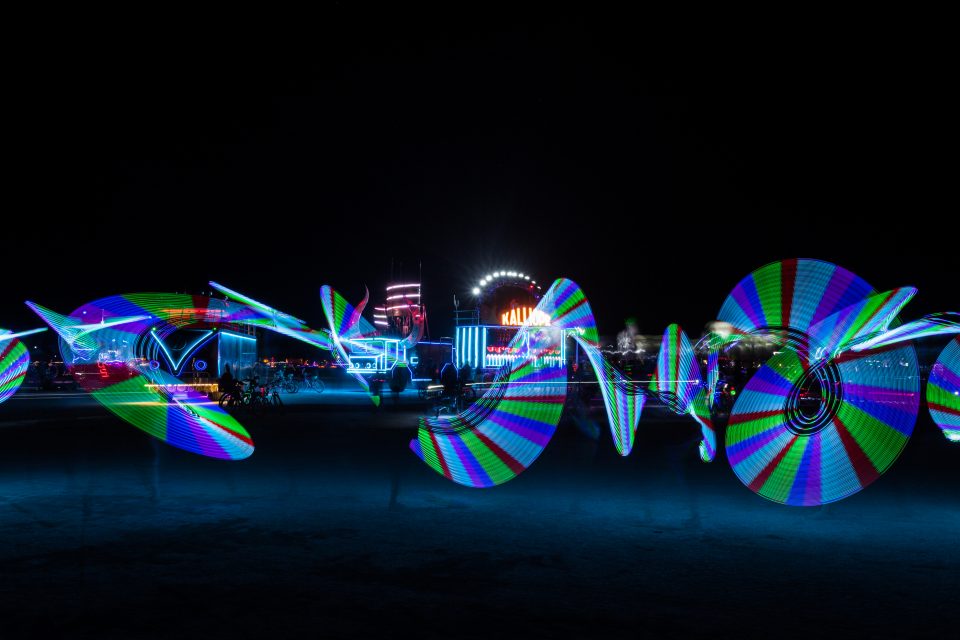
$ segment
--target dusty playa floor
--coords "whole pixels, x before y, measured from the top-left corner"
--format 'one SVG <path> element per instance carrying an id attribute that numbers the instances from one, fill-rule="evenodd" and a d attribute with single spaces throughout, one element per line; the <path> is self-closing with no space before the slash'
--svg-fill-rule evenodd
<path id="1" fill-rule="evenodd" d="M 950 448 L 923 418 L 902 459 L 878 482 L 850 500 L 817 509 L 793 509 L 768 503 L 742 487 L 722 460 L 706 466 L 696 460 L 694 429 L 684 423 L 646 418 L 635 455 L 621 460 L 605 442 L 598 446 L 566 423 L 540 460 L 517 480 L 492 490 L 470 490 L 450 484 L 425 467 L 406 449 L 418 408 L 389 405 L 375 415 L 365 405 L 295 407 L 282 419 L 250 423 L 259 450 L 240 464 L 212 461 L 158 445 L 78 397 L 39 410 L 26 400 L 7 403 L 0 427 L 0 637 L 89 638 L 176 637 L 318 637 L 414 634 L 418 637 L 610 636 L 615 637 L 798 637 L 812 633 L 856 637 L 949 637 L 957 627 L 960 586 L 960 448 Z"/>

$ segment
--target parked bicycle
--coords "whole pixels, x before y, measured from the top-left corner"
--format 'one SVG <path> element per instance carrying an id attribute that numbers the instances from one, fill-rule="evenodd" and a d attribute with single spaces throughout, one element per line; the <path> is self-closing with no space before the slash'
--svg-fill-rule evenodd
<path id="1" fill-rule="evenodd" d="M 303 381 L 301 384 L 301 388 L 309 389 L 319 394 L 325 390 L 325 386 L 323 382 L 316 373 L 312 374 L 309 374 L 305 372 L 303 376 Z"/>
<path id="2" fill-rule="evenodd" d="M 270 384 L 276 386 L 285 393 L 296 393 L 300 390 L 301 382 L 296 379 L 292 371 L 285 371 L 279 368 L 272 379 L 271 378 Z"/>
<path id="3" fill-rule="evenodd" d="M 254 389 L 252 400 L 252 407 L 255 412 L 260 409 L 264 409 L 276 411 L 281 411 L 283 408 L 283 403 L 279 394 L 279 384 L 273 383 Z"/>
<path id="4" fill-rule="evenodd" d="M 283 404 L 278 391 L 278 384 L 272 382 L 262 386 L 256 376 L 254 378 L 245 380 L 246 386 L 238 384 L 231 389 L 224 392 L 219 399 L 219 407 L 224 408 L 241 407 L 257 414 L 262 410 L 283 410 Z"/>
<path id="5" fill-rule="evenodd" d="M 245 406 L 249 406 L 252 393 L 249 387 L 249 383 L 246 387 L 242 381 L 235 381 L 231 387 L 222 391 L 218 404 L 222 408 L 231 408 Z"/>

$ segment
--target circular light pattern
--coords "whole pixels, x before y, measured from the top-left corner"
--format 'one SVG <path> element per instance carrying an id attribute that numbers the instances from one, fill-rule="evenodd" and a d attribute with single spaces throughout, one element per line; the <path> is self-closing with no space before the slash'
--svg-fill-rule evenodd
<path id="1" fill-rule="evenodd" d="M 795 506 L 821 505 L 848 497 L 874 481 L 894 463 L 913 431 L 919 402 L 919 379 L 915 350 L 909 345 L 841 355 L 819 372 L 812 372 L 805 358 L 791 349 L 774 356 L 751 378 L 737 400 L 730 417 L 726 435 L 726 454 L 736 475 L 752 491 L 772 501 Z M 815 389 L 804 398 L 799 398 L 798 389 Z M 813 407 L 801 407 L 803 400 Z M 814 378 L 818 383 L 803 384 Z"/>
<path id="2" fill-rule="evenodd" d="M 196 360 L 193 366 L 196 371 L 205 371 L 207 368 L 207 362 L 204 360 Z"/>
<path id="3" fill-rule="evenodd" d="M 927 387 L 927 401 L 929 410 L 934 421 L 943 431 L 946 438 L 952 442 L 960 442 L 960 337 L 955 337 L 945 348 L 938 358 L 931 370 Z"/>
<path id="4" fill-rule="evenodd" d="M 0 404 L 10 398 L 20 387 L 24 379 L 30 363 L 30 359 L 28 350 L 19 339 L 14 338 L 0 342 Z M 0 329 L 0 335 L 10 332 Z"/>
<path id="5" fill-rule="evenodd" d="M 805 345 L 800 344 L 810 332 L 811 326 L 848 307 L 860 302 L 875 292 L 866 281 L 849 271 L 832 263 L 810 259 L 792 259 L 768 264 L 755 271 L 738 283 L 722 305 L 718 320 L 729 323 L 738 333 L 777 333 L 783 330 L 786 345 L 803 349 Z"/>
<path id="6" fill-rule="evenodd" d="M 915 425 L 919 388 L 918 366 L 912 345 L 841 354 L 843 344 L 824 346 L 810 336 L 836 335 L 838 331 L 822 331 L 823 327 L 857 328 L 860 308 L 876 306 L 870 301 L 875 292 L 866 281 L 837 265 L 818 260 L 794 259 L 765 265 L 739 282 L 720 309 L 719 320 L 730 324 L 737 333 L 775 334 L 785 348 L 754 375 L 735 403 L 727 430 L 727 456 L 737 476 L 753 491 L 773 501 L 794 505 L 815 505 L 835 501 L 858 491 L 881 475 L 899 455 Z M 841 355 L 810 364 L 829 353 Z M 856 338 L 856 331 L 851 328 L 849 338 Z"/>

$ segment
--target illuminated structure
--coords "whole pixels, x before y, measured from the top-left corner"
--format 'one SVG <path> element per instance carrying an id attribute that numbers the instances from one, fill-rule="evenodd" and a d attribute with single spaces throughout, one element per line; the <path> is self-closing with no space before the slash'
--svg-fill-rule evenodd
<path id="1" fill-rule="evenodd" d="M 225 365 L 230 367 L 232 375 L 238 379 L 243 379 L 251 374 L 257 360 L 257 340 L 255 336 L 237 333 L 227 330 L 220 330 L 217 334 L 217 377 L 224 375 Z"/>
<path id="2" fill-rule="evenodd" d="M 363 331 L 363 336 L 350 338 L 345 351 L 348 371 L 362 375 L 390 373 L 400 363 L 406 364 L 408 350 L 414 348 L 423 338 L 426 322 L 426 310 L 421 300 L 422 289 L 420 282 L 387 284 L 383 303 L 373 309 L 373 327 Z"/>
<path id="3" fill-rule="evenodd" d="M 753 376 L 733 406 L 726 435 L 726 452 L 735 473 L 750 490 L 775 502 L 799 506 L 818 505 L 842 499 L 864 488 L 890 467 L 911 435 L 918 411 L 920 379 L 915 351 L 910 341 L 921 337 L 960 333 L 959 314 L 942 312 L 897 327 L 896 315 L 917 291 L 909 286 L 878 294 L 858 276 L 834 264 L 801 258 L 768 264 L 739 282 L 720 309 L 718 331 L 707 335 L 697 346 L 710 349 L 703 375 L 693 346 L 677 324 L 666 328 L 653 380 L 642 389 L 605 360 L 598 349 L 592 312 L 581 290 L 569 280 L 557 280 L 528 318 L 549 317 L 549 328 L 522 325 L 508 346 L 515 358 L 505 364 L 491 388 L 467 410 L 456 416 L 421 420 L 418 436 L 410 446 L 434 470 L 462 485 L 484 487 L 507 481 L 528 467 L 541 452 L 556 428 L 566 391 L 566 374 L 554 375 L 536 356 L 562 343 L 567 334 L 582 346 L 596 372 L 616 447 L 623 456 L 630 452 L 645 395 L 655 396 L 677 413 L 690 415 L 702 428 L 701 459 L 711 461 L 716 451 L 710 410 L 719 376 L 719 354 L 751 336 L 766 336 L 782 349 Z M 950 441 L 960 441 L 957 425 L 959 342 L 957 337 L 946 348 L 934 368 L 927 390 L 931 413 Z M 457 346 L 468 352 L 473 339 L 470 333 Z M 469 362 L 469 354 L 457 360 Z"/>
<path id="4" fill-rule="evenodd" d="M 350 340 L 348 344 L 353 347 L 348 355 L 348 371 L 363 374 L 375 373 L 380 374 L 391 372 L 400 363 L 406 361 L 406 348 L 400 340 L 385 338 L 363 338 Z"/>
<path id="5" fill-rule="evenodd" d="M 516 335 L 525 336 L 519 327 L 549 326 L 550 318 L 537 304 L 540 299 L 540 286 L 527 274 L 515 271 L 501 271 L 497 270 L 483 277 L 471 291 L 476 301 L 475 308 L 457 313 L 454 346 L 454 364 L 459 368 L 468 365 L 474 370 L 496 370 L 522 360 L 530 347 L 525 337 L 515 340 Z M 561 340 L 541 355 L 542 361 L 554 366 L 565 366 L 565 341 Z"/>
<path id="6" fill-rule="evenodd" d="M 426 322 L 426 310 L 422 300 L 422 288 L 420 282 L 414 283 L 392 283 L 386 286 L 384 304 L 374 308 L 373 323 L 383 337 L 397 340 L 402 348 L 409 349 L 413 347 L 423 338 Z"/>
<path id="7" fill-rule="evenodd" d="M 47 330 L 43 328 L 14 333 L 0 327 L 0 403 L 4 402 L 14 394 L 22 384 L 30 363 L 29 351 L 18 338 L 20 338 Z"/>

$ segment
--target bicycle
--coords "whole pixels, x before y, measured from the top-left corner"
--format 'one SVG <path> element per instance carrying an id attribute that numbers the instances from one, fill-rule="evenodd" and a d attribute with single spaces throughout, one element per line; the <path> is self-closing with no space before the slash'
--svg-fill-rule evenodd
<path id="1" fill-rule="evenodd" d="M 278 384 L 274 383 L 269 384 L 255 389 L 251 398 L 251 407 L 254 412 L 263 409 L 278 411 L 283 410 L 283 404 L 278 391 Z"/>
<path id="2" fill-rule="evenodd" d="M 273 410 L 283 410 L 283 404 L 277 389 L 278 385 L 275 381 L 264 386 L 260 385 L 257 378 L 244 380 L 247 386 L 236 385 L 233 389 L 227 391 L 219 398 L 219 407 L 224 408 L 242 407 L 256 414 L 262 409 Z"/>
<path id="3" fill-rule="evenodd" d="M 238 382 L 231 388 L 223 392 L 220 397 L 218 403 L 221 408 L 231 408 L 241 406 L 250 408 L 252 392 L 249 388 L 245 388 L 242 384 Z"/>
<path id="4" fill-rule="evenodd" d="M 317 375 L 309 376 L 305 375 L 301 386 L 314 391 L 319 394 L 323 393 L 325 389 L 325 385 L 319 378 Z"/>
<path id="5" fill-rule="evenodd" d="M 285 373 L 279 370 L 270 383 L 270 384 L 278 387 L 286 393 L 297 393 L 300 389 L 301 383 L 295 379 L 292 372 Z"/>
<path id="6" fill-rule="evenodd" d="M 294 394 L 292 393 L 297 393 L 300 389 L 301 383 L 295 379 L 294 380 L 293 374 L 288 374 L 283 381 L 281 387 L 284 392 Z"/>
<path id="7" fill-rule="evenodd" d="M 293 377 L 293 372 L 280 369 L 278 369 L 268 384 L 277 386 L 285 393 L 295 393 L 300 390 L 300 382 Z"/>

